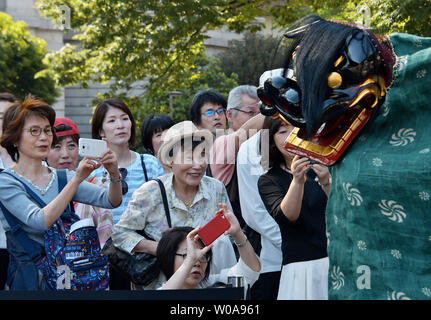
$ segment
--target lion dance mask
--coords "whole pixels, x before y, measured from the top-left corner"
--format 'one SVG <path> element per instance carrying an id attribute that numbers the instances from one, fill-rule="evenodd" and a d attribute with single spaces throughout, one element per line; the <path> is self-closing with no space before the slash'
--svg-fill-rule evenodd
<path id="1" fill-rule="evenodd" d="M 374 116 L 385 99 L 386 92 L 392 83 L 392 69 L 396 59 L 390 43 L 386 37 L 376 36 L 367 30 L 340 23 L 333 23 L 314 16 L 305 18 L 284 35 L 294 40 L 286 61 L 284 75 L 266 79 L 263 86 L 258 89 L 258 94 L 261 101 L 261 114 L 278 117 L 296 127 L 286 143 L 286 149 L 293 153 L 301 155 L 326 165 L 331 165 L 341 158 L 346 149 L 358 135 L 361 130 Z"/>
<path id="2" fill-rule="evenodd" d="M 261 113 L 281 119 L 295 127 L 285 142 L 285 148 L 292 153 L 307 157 L 330 167 L 332 182 L 325 213 L 329 263 L 328 292 L 329 299 L 431 299 L 431 67 L 431 38 L 402 33 L 378 36 L 363 28 L 334 21 L 327 21 L 315 16 L 308 16 L 295 23 L 285 34 L 291 42 L 286 55 L 284 68 L 263 73 L 258 91 L 261 102 Z"/>

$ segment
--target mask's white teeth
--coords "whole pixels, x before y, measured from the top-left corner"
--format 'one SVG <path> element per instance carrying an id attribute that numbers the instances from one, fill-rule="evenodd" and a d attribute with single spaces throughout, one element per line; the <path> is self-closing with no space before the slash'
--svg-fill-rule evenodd
<path id="1" fill-rule="evenodd" d="M 326 122 L 322 124 L 316 133 L 318 135 L 322 132 L 326 125 Z"/>

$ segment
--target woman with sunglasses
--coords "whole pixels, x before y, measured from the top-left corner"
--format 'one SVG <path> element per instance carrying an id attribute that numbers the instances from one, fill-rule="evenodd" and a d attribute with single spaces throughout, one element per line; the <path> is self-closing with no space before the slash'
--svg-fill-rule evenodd
<path id="1" fill-rule="evenodd" d="M 5 210 L 9 211 L 16 219 L 21 230 L 32 240 L 42 256 L 45 254 L 44 245 L 44 234 L 62 214 L 72 200 L 107 208 L 111 208 L 119 206 L 122 200 L 120 183 L 112 183 L 108 189 L 103 189 L 85 181 L 91 172 L 102 165 L 106 168 L 112 181 L 119 181 L 120 175 L 118 171 L 115 154 L 109 149 L 103 153 L 100 159 L 94 159 L 84 158 L 79 164 L 75 172 L 70 171 L 66 173 L 68 182 L 60 192 L 58 185 L 58 178 L 57 169 L 42 164 L 48 155 L 52 146 L 56 141 L 56 136 L 53 128 L 55 120 L 55 110 L 43 101 L 29 96 L 22 102 L 17 102 L 8 108 L 5 114 L 3 125 L 4 130 L 1 139 L 1 146 L 5 148 L 16 163 L 3 171 L 0 175 L 0 201 Z M 8 276 L 8 285 L 11 290 L 34 290 L 47 288 L 47 284 L 40 278 L 38 269 L 32 259 L 29 252 L 24 249 L 23 244 L 15 232 L 8 232 L 10 227 L 2 213 L 0 217 L 8 238 L 8 248 L 11 258 Z M 47 205 L 41 208 L 31 198 L 24 187 L 24 184 Z"/>
<path id="2" fill-rule="evenodd" d="M 225 235 L 230 235 L 237 245 L 240 258 L 237 264 L 230 268 L 223 269 L 217 274 L 211 274 L 210 263 L 213 257 L 211 249 L 213 245 L 203 247 L 198 239 L 198 234 L 200 227 L 194 229 L 191 227 L 179 227 L 170 229 L 165 232 L 159 242 L 157 249 L 157 261 L 160 268 L 167 280 L 164 284 L 161 289 L 193 289 L 211 286 L 215 283 L 219 283 L 228 284 L 228 277 L 244 277 L 245 285 L 252 286 L 259 276 L 261 268 L 260 260 L 255 253 L 253 248 L 248 241 L 243 241 L 247 238 L 242 231 L 238 221 L 227 205 L 220 205 L 220 209 L 223 209 L 224 215 L 230 222 L 230 227 L 225 233 Z"/>
<path id="3" fill-rule="evenodd" d="M 129 149 L 135 145 L 136 135 L 136 125 L 135 120 L 129 108 L 122 100 L 115 98 L 112 98 L 101 101 L 97 106 L 92 117 L 92 139 L 104 139 L 109 143 L 111 148 L 118 160 L 118 167 L 121 174 L 121 183 L 123 198 L 122 205 L 112 210 L 114 224 L 118 222 L 126 209 L 134 191 L 149 180 L 165 174 L 163 168 L 157 159 L 153 156 L 149 154 L 140 154 Z M 122 277 L 111 268 L 110 289 L 130 289 L 130 283 Z M 109 183 L 106 168 L 101 167 L 94 171 L 94 176 L 102 180 L 103 183 Z"/>
<path id="4" fill-rule="evenodd" d="M 62 117 L 57 117 L 54 124 L 56 134 L 57 138 L 57 142 L 53 144 L 46 160 L 46 163 L 50 166 L 57 169 L 67 169 L 73 171 L 75 170 L 78 162 L 79 154 L 79 149 L 78 145 L 80 136 L 80 133 L 74 121 L 68 118 Z M 92 218 L 96 227 L 101 247 L 103 248 L 104 244 L 110 237 L 112 233 L 113 227 L 112 210 L 82 203 L 74 202 L 73 208 L 75 212 L 81 219 Z M 94 177 L 88 177 L 86 180 L 100 187 L 107 188 L 106 184 L 102 183 L 101 180 L 93 176 Z"/>
<path id="5" fill-rule="evenodd" d="M 121 216 L 128 204 L 134 191 L 147 181 L 157 177 L 165 173 L 159 161 L 154 156 L 147 154 L 142 155 L 130 149 L 135 144 L 136 138 L 136 125 L 135 120 L 128 106 L 122 100 L 115 98 L 111 98 L 103 101 L 98 104 L 95 110 L 91 121 L 92 125 L 92 139 L 106 139 L 109 143 L 118 160 L 118 165 L 122 178 L 122 185 L 123 201 L 120 207 L 113 210 L 113 218 L 114 224 L 118 222 Z M 101 179 L 107 181 L 106 176 L 107 174 L 105 169 L 102 167 L 94 172 L 95 176 Z"/>

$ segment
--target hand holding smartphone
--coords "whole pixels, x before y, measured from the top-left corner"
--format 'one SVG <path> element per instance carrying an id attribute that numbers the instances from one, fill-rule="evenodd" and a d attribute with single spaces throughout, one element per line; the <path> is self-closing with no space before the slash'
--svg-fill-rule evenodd
<path id="1" fill-rule="evenodd" d="M 199 230 L 198 235 L 204 246 L 207 246 L 211 244 L 227 230 L 230 228 L 230 223 L 224 214 L 223 209 L 219 209 L 221 210 L 217 211 L 215 216 L 210 220 Z"/>

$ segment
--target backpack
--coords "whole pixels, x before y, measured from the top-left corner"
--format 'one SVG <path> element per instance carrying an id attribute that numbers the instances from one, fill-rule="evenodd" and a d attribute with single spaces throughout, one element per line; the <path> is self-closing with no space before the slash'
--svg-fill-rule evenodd
<path id="1" fill-rule="evenodd" d="M 109 282 L 108 260 L 101 250 L 97 233 L 91 219 L 80 220 L 78 216 L 70 211 L 70 204 L 56 222 L 45 232 L 44 251 L 45 255 L 40 255 L 36 245 L 20 227 L 16 218 L 0 203 L 1 208 L 14 236 L 28 254 L 36 266 L 42 273 L 49 290 L 62 290 L 66 289 L 77 290 L 107 290 Z M 62 191 L 67 182 L 66 170 L 57 170 L 58 178 L 58 190 Z M 27 185 L 23 184 L 29 196 L 42 207 L 46 205 Z M 8 172 L 3 172 L 18 180 L 20 180 Z"/>

